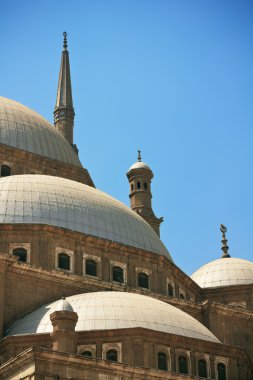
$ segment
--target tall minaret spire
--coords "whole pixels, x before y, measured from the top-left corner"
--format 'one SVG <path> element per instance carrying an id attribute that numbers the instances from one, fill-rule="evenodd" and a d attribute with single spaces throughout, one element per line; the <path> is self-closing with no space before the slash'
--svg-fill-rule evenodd
<path id="1" fill-rule="evenodd" d="M 73 106 L 71 84 L 70 70 L 69 57 L 69 53 L 67 49 L 67 34 L 65 31 L 63 34 L 64 38 L 63 43 L 63 48 L 61 62 L 59 77 L 57 95 L 55 108 L 54 113 L 54 123 L 55 127 L 59 130 L 73 147 L 76 151 L 77 150 L 73 143 L 73 137 L 74 117 L 75 115 Z"/>

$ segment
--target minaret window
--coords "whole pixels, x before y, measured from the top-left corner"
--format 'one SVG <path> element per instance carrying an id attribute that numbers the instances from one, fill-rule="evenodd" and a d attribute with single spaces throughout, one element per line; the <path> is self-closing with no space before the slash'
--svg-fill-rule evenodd
<path id="1" fill-rule="evenodd" d="M 218 376 L 218 380 L 225 380 L 227 379 L 226 374 L 226 368 L 225 364 L 221 363 L 218 363 L 217 368 Z"/>
<path id="2" fill-rule="evenodd" d="M 188 374 L 188 366 L 187 357 L 185 356 L 179 356 L 178 361 L 178 369 L 179 373 Z"/>
<path id="3" fill-rule="evenodd" d="M 2 165 L 1 168 L 1 177 L 6 177 L 11 175 L 11 169 L 10 167 L 6 165 Z"/>
<path id="4" fill-rule="evenodd" d="M 173 288 L 171 284 L 168 284 L 168 296 L 173 297 L 174 296 L 174 292 Z"/>
<path id="5" fill-rule="evenodd" d="M 14 256 L 18 257 L 18 260 L 21 262 L 27 262 L 27 250 L 23 248 L 14 248 L 12 252 Z"/>
<path id="6" fill-rule="evenodd" d="M 148 183 L 144 182 L 144 189 L 147 190 L 148 188 L 147 184 Z"/>
<path id="7" fill-rule="evenodd" d="M 149 276 L 145 273 L 142 272 L 138 274 L 138 286 L 142 288 L 149 289 Z"/>
<path id="8" fill-rule="evenodd" d="M 106 358 L 108 361 L 117 362 L 118 360 L 118 354 L 116 350 L 108 350 L 106 354 Z"/>
<path id="9" fill-rule="evenodd" d="M 140 189 L 141 187 L 141 186 L 140 182 L 137 182 L 137 189 Z"/>
<path id="10" fill-rule="evenodd" d="M 97 276 L 97 263 L 93 260 L 87 260 L 86 263 L 86 274 L 92 276 Z"/>
<path id="11" fill-rule="evenodd" d="M 131 191 L 135 190 L 134 189 L 134 185 L 132 183 L 131 185 Z"/>
<path id="12" fill-rule="evenodd" d="M 158 355 L 158 369 L 165 371 L 169 370 L 168 369 L 168 364 L 167 357 L 166 353 L 162 352 L 159 352 Z"/>
<path id="13" fill-rule="evenodd" d="M 58 256 L 58 268 L 61 269 L 70 270 L 70 256 L 64 253 L 60 253 Z"/>
<path id="14" fill-rule="evenodd" d="M 198 361 L 198 376 L 203 378 L 207 378 L 207 364 L 205 360 L 202 359 Z"/>
<path id="15" fill-rule="evenodd" d="M 116 267 L 113 267 L 112 271 L 113 277 L 113 281 L 123 283 L 124 281 L 124 272 L 122 268 L 118 266 L 114 266 Z"/>

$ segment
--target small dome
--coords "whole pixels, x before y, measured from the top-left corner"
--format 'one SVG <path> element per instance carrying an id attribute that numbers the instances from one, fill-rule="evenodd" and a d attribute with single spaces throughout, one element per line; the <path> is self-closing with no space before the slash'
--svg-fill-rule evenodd
<path id="1" fill-rule="evenodd" d="M 138 161 L 132 165 L 129 169 L 128 172 L 133 169 L 144 169 L 148 170 L 152 172 L 151 168 L 145 163 L 141 161 Z"/>
<path id="2" fill-rule="evenodd" d="M 148 223 L 130 208 L 103 192 L 86 185 L 67 179 L 58 177 L 42 175 L 14 175 L 16 176 L 5 177 L 0 179 L 0 200 L 1 204 L 0 213 L 0 223 L 8 223 L 15 224 L 19 223 L 38 224 L 45 224 L 60 227 L 117 242 L 163 255 L 172 261 L 169 253 L 160 239 Z"/>
<path id="3" fill-rule="evenodd" d="M 226 286 L 235 285 L 253 284 L 253 263 L 249 261 L 237 258 L 222 258 L 211 262 L 203 266 L 193 273 L 191 277 L 200 287 L 205 288 Z"/>
<path id="4" fill-rule="evenodd" d="M 55 308 L 55 311 L 66 311 L 73 312 L 73 309 L 71 305 L 65 298 L 66 297 L 62 297 L 62 299 L 58 301 L 58 302 Z"/>
<path id="5" fill-rule="evenodd" d="M 78 321 L 76 327 L 77 331 L 105 330 L 131 328 L 135 328 L 140 327 L 156 331 L 167 333 L 214 342 L 219 342 L 217 338 L 204 326 L 198 321 L 188 314 L 173 306 L 161 301 L 145 296 L 133 293 L 119 292 L 96 292 L 94 293 L 87 293 L 71 296 L 66 299 L 72 304 L 74 310 L 78 315 Z M 24 317 L 15 323 L 9 330 L 8 335 L 14 335 L 38 333 L 48 333 L 52 331 L 52 326 L 50 320 L 50 314 L 54 311 L 59 301 L 41 307 Z"/>
<path id="6" fill-rule="evenodd" d="M 68 142 L 58 130 L 39 114 L 17 102 L 0 96 L 0 143 L 33 153 L 74 166 L 82 167 L 82 166 L 76 154 L 71 146 Z"/>

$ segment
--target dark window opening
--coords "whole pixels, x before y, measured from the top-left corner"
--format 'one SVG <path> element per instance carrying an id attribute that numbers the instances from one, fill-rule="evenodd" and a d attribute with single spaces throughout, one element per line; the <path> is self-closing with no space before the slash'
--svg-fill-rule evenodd
<path id="1" fill-rule="evenodd" d="M 147 184 L 148 183 L 144 182 L 144 189 L 147 190 L 148 188 Z"/>
<path id="2" fill-rule="evenodd" d="M 220 362 L 217 366 L 218 376 L 218 380 L 226 380 L 226 368 L 225 364 L 221 363 Z"/>
<path id="3" fill-rule="evenodd" d="M 17 248 L 13 249 L 13 255 L 17 257 L 20 262 L 27 262 L 27 250 L 23 248 Z"/>
<path id="4" fill-rule="evenodd" d="M 10 167 L 6 165 L 2 165 L 1 168 L 1 177 L 3 177 L 10 176 L 11 174 L 11 169 Z"/>
<path id="5" fill-rule="evenodd" d="M 118 360 L 118 354 L 116 350 L 108 350 L 106 354 L 106 358 L 108 361 L 117 362 Z"/>
<path id="6" fill-rule="evenodd" d="M 184 356 L 179 356 L 178 361 L 178 365 L 179 373 L 188 374 L 188 367 L 187 358 Z"/>
<path id="7" fill-rule="evenodd" d="M 181 293 L 180 292 L 180 296 L 179 296 L 181 300 L 185 300 L 185 296 Z"/>
<path id="8" fill-rule="evenodd" d="M 168 284 L 168 294 L 171 298 L 172 297 L 174 296 L 174 292 L 173 288 L 171 284 Z"/>
<path id="9" fill-rule="evenodd" d="M 134 187 L 133 183 L 132 185 L 131 183 L 131 191 L 133 191 Z"/>
<path id="10" fill-rule="evenodd" d="M 198 373 L 199 377 L 207 378 L 207 364 L 205 360 L 202 359 L 198 361 Z"/>
<path id="11" fill-rule="evenodd" d="M 86 350 L 87 351 L 83 351 L 81 354 L 82 356 L 87 357 L 92 357 L 92 353 L 90 351 Z"/>
<path id="12" fill-rule="evenodd" d="M 86 263 L 86 274 L 92 276 L 97 276 L 97 263 L 93 260 L 87 260 Z"/>
<path id="13" fill-rule="evenodd" d="M 145 273 L 139 273 L 138 276 L 138 286 L 144 288 L 149 289 L 149 276 Z"/>
<path id="14" fill-rule="evenodd" d="M 160 352 L 158 354 L 158 369 L 166 371 L 168 370 L 167 356 L 166 353 Z"/>
<path id="15" fill-rule="evenodd" d="M 116 266 L 114 267 L 113 267 L 112 271 L 113 277 L 113 281 L 119 282 L 122 283 L 124 282 L 124 272 L 122 268 L 117 266 Z"/>
<path id="16" fill-rule="evenodd" d="M 64 253 L 60 253 L 58 257 L 58 268 L 68 270 L 70 270 L 70 259 L 69 255 L 68 255 Z"/>
<path id="17" fill-rule="evenodd" d="M 141 186 L 140 182 L 137 182 L 137 188 L 140 189 L 141 187 Z"/>

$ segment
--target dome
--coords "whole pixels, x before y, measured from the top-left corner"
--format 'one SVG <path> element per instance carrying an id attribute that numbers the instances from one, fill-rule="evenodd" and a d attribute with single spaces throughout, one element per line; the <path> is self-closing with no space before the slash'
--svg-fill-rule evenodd
<path id="1" fill-rule="evenodd" d="M 58 301 L 58 302 L 55 308 L 55 311 L 64 311 L 73 312 L 73 309 L 71 305 L 65 298 L 66 297 L 62 297 L 62 299 Z"/>
<path id="2" fill-rule="evenodd" d="M 223 286 L 238 285 L 253 284 L 253 263 L 244 259 L 234 258 L 228 257 L 230 258 L 222 258 L 211 262 L 203 266 L 192 274 L 191 278 L 202 288 L 219 287 Z"/>
<path id="3" fill-rule="evenodd" d="M 148 170 L 152 172 L 151 168 L 145 163 L 141 161 L 138 161 L 132 165 L 129 169 L 128 172 L 133 169 L 144 169 Z"/>
<path id="4" fill-rule="evenodd" d="M 156 331 L 215 342 L 219 342 L 217 338 L 204 326 L 198 321 L 191 316 L 177 308 L 164 302 L 145 296 L 133 293 L 119 292 L 96 292 L 94 293 L 86 293 L 72 296 L 67 298 L 74 310 L 78 315 L 78 321 L 76 327 L 77 331 L 105 330 L 131 328 L 135 328 L 140 327 Z M 38 333 L 47 333 L 52 331 L 52 326 L 50 320 L 50 314 L 55 311 L 58 301 L 43 306 L 19 320 L 8 330 L 8 335 L 14 335 Z"/>
<path id="5" fill-rule="evenodd" d="M 75 166 L 82 167 L 82 166 L 76 154 L 71 146 L 61 133 L 52 125 L 40 115 L 32 110 L 17 102 L 0 96 L 0 143 L 43 156 L 55 160 Z"/>
<path id="6" fill-rule="evenodd" d="M 0 223 L 5 223 L 15 224 L 19 223 L 38 224 L 45 224 L 60 227 L 106 239 L 134 247 L 143 249 L 163 255 L 172 261 L 170 255 L 158 236 L 144 219 L 125 205 L 103 192 L 86 185 L 70 180 L 58 177 L 42 175 L 31 175 L 19 175 L 1 178 L 0 181 L 0 200 L 1 204 L 0 213 Z"/>

